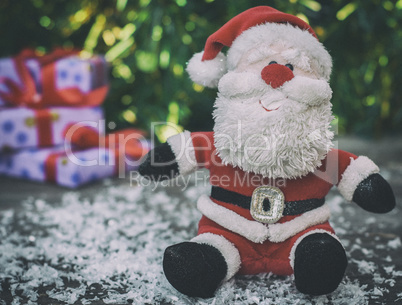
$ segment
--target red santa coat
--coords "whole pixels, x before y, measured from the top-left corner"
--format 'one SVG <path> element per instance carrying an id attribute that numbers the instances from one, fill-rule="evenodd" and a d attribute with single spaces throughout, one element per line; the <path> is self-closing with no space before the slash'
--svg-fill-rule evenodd
<path id="1" fill-rule="evenodd" d="M 237 272 L 245 274 L 254 274 L 264 272 L 271 272 L 282 275 L 293 274 L 292 263 L 294 256 L 295 247 L 302 238 L 314 232 L 324 232 L 334 235 L 334 231 L 328 222 L 329 216 L 329 209 L 326 205 L 299 215 L 283 216 L 274 224 L 265 224 L 255 221 L 251 215 L 250 210 L 227 202 L 223 202 L 207 196 L 202 196 L 198 201 L 198 209 L 202 212 L 203 216 L 199 223 L 198 235 L 193 241 L 210 244 L 221 250 L 227 262 L 231 251 L 238 251 L 240 262 L 238 267 L 233 268 L 229 265 L 231 275 Z M 286 201 L 299 201 L 309 199 L 321 199 L 325 197 L 333 186 L 344 180 L 343 184 L 348 184 L 348 179 L 343 179 L 343 175 L 353 161 L 359 158 L 353 154 L 340 150 L 332 149 L 322 161 L 322 165 L 314 172 L 300 178 L 292 179 L 271 179 L 249 172 L 245 172 L 239 168 L 228 165 L 224 165 L 218 156 L 214 145 L 213 132 L 195 132 L 191 134 L 187 132 L 187 147 L 192 146 L 189 160 L 193 158 L 194 168 L 207 168 L 210 174 L 209 180 L 211 185 L 246 196 L 252 196 L 254 190 L 260 186 L 273 186 L 279 188 L 284 195 Z M 355 168 L 348 170 L 354 184 L 362 180 L 365 176 L 354 176 Z M 182 174 L 192 167 L 179 161 L 179 169 Z M 175 148 L 176 141 L 171 139 L 170 144 L 177 157 L 179 149 Z M 377 169 L 368 158 L 363 157 L 370 161 L 370 173 Z"/>
<path id="2" fill-rule="evenodd" d="M 341 150 L 333 149 L 329 152 L 327 156 L 322 162 L 322 164 L 315 172 L 298 179 L 282 179 L 284 178 L 273 179 L 265 178 L 260 175 L 249 172 L 245 172 L 239 168 L 223 164 L 221 159 L 217 155 L 216 149 L 214 145 L 213 132 L 192 132 L 191 138 L 198 167 L 203 167 L 209 170 L 210 174 L 210 181 L 211 185 L 216 186 L 248 196 L 251 196 L 256 187 L 264 185 L 270 185 L 278 187 L 284 193 L 286 201 L 292 201 L 303 200 L 313 198 L 322 198 L 326 196 L 333 185 L 338 185 L 343 173 L 350 163 L 352 159 L 357 159 L 356 155 Z"/>

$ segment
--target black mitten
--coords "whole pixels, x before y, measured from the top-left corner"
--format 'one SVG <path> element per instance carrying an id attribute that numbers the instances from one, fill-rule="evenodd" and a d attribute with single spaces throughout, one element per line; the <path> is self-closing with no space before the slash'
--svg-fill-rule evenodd
<path id="1" fill-rule="evenodd" d="M 353 195 L 353 201 L 365 210 L 376 213 L 386 213 L 390 211 L 396 206 L 395 197 L 391 188 L 387 181 L 378 173 L 371 175 L 359 183 Z"/>
<path id="2" fill-rule="evenodd" d="M 169 144 L 168 143 L 164 143 L 159 146 L 151 150 L 145 157 L 143 162 L 139 167 L 139 173 L 143 176 L 154 181 L 159 181 L 164 180 L 171 179 L 175 177 L 179 174 L 179 170 L 176 158 Z"/>

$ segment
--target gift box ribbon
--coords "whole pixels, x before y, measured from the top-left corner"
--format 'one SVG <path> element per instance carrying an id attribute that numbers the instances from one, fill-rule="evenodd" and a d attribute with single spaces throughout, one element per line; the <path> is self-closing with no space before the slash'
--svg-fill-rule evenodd
<path id="1" fill-rule="evenodd" d="M 14 64 L 22 82 L 22 87 L 6 77 L 0 77 L 0 82 L 4 84 L 9 90 L 9 92 L 0 92 L 0 97 L 10 105 L 17 106 L 24 106 L 32 108 L 44 108 L 52 106 L 72 106 L 77 107 L 88 106 L 97 106 L 103 102 L 107 94 L 109 88 L 108 84 L 92 90 L 88 93 L 83 93 L 77 88 L 57 89 L 56 84 L 56 79 L 55 62 L 65 57 L 78 55 L 79 50 L 67 50 L 58 48 L 49 54 L 41 56 L 29 49 L 24 50 L 18 55 L 13 58 Z M 26 64 L 27 59 L 36 59 L 39 63 L 41 67 L 41 73 L 43 82 L 42 87 L 43 93 L 37 91 L 35 81 Z"/>
<path id="2" fill-rule="evenodd" d="M 114 151 L 114 172 L 116 176 L 120 168 L 120 162 L 124 162 L 127 156 L 130 160 L 139 160 L 149 151 L 149 147 L 144 147 L 143 143 L 139 140 L 143 138 L 145 134 L 143 131 L 136 129 L 127 129 L 111 133 L 105 136 L 100 136 L 95 129 L 87 126 L 83 126 L 76 131 L 71 140 L 70 144 L 75 148 L 72 152 L 85 151 L 85 149 L 97 147 L 101 149 L 108 149 Z M 45 169 L 46 181 L 55 183 L 57 180 L 57 161 L 61 158 L 68 158 L 68 154 L 64 151 L 50 154 L 45 161 Z M 65 129 L 65 134 L 67 133 L 69 126 Z M 124 141 L 124 148 L 122 141 Z"/>
<path id="3" fill-rule="evenodd" d="M 57 153 L 51 153 L 47 158 L 45 161 L 45 177 L 46 181 L 54 183 L 58 182 L 57 181 L 57 160 L 61 157 L 67 157 L 67 156 L 66 152 L 61 152 Z"/>
<path id="4" fill-rule="evenodd" d="M 39 110 L 35 110 L 35 117 L 33 122 L 31 123 L 36 126 L 38 143 L 40 147 L 50 146 L 53 145 L 53 139 L 52 126 L 53 120 L 57 119 L 57 115 L 55 115 L 48 110 L 46 109 L 43 109 Z M 28 123 L 30 118 L 27 119 Z"/>
<path id="5" fill-rule="evenodd" d="M 53 183 L 57 183 L 57 165 L 58 161 L 60 158 L 64 158 L 68 159 L 68 154 L 64 151 L 62 152 L 52 153 L 46 158 L 45 163 L 45 181 Z M 115 158 L 114 163 L 114 174 L 116 175 L 118 174 L 119 166 L 119 160 L 121 160 L 122 156 L 121 151 L 120 153 L 119 149 L 114 149 L 114 154 Z M 73 150 L 72 152 L 73 154 L 79 151 L 80 150 Z"/>

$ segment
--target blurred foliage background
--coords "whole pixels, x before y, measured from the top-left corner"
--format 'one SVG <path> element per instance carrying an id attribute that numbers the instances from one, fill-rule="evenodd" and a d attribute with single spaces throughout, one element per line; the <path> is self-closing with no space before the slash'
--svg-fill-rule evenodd
<path id="1" fill-rule="evenodd" d="M 192 84 L 185 71 L 186 63 L 194 53 L 201 51 L 208 36 L 235 15 L 251 7 L 259 5 L 269 5 L 288 13 L 297 15 L 310 23 L 333 57 L 334 67 L 331 83 L 334 92 L 333 99 L 335 119 L 339 134 L 349 133 L 378 137 L 385 134 L 399 133 L 402 129 L 402 1 L 360 0 L 348 1 L 344 0 L 326 1 L 300 0 L 245 1 L 197 0 L 51 0 L 0 0 L 0 57 L 11 56 L 28 47 L 46 52 L 57 46 L 83 48 L 83 54 L 104 54 L 110 63 L 111 89 L 104 106 L 109 129 L 117 129 L 132 126 L 149 130 L 152 122 L 167 121 L 193 131 L 211 129 L 213 124 L 211 114 L 216 91 Z M 160 140 L 164 141 L 171 131 L 160 125 L 156 131 Z"/>

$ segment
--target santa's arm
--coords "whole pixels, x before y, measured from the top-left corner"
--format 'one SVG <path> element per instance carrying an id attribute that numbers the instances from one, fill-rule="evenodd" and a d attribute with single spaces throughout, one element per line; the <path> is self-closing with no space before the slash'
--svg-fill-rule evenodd
<path id="1" fill-rule="evenodd" d="M 379 173 L 379 169 L 375 163 L 365 156 L 360 156 L 355 159 L 350 157 L 350 162 L 344 171 L 339 182 L 338 187 L 341 194 L 349 201 L 353 201 L 365 210 L 376 213 L 386 213 L 392 210 L 395 206 L 395 198 L 392 189 L 388 183 Z"/>
<path id="2" fill-rule="evenodd" d="M 143 161 L 139 168 L 139 173 L 143 176 L 155 181 L 165 180 L 174 178 L 180 175 L 186 175 L 196 170 L 198 166 L 195 156 L 190 132 L 186 131 L 185 132 L 169 137 L 166 142 L 154 148 L 145 156 Z"/>

